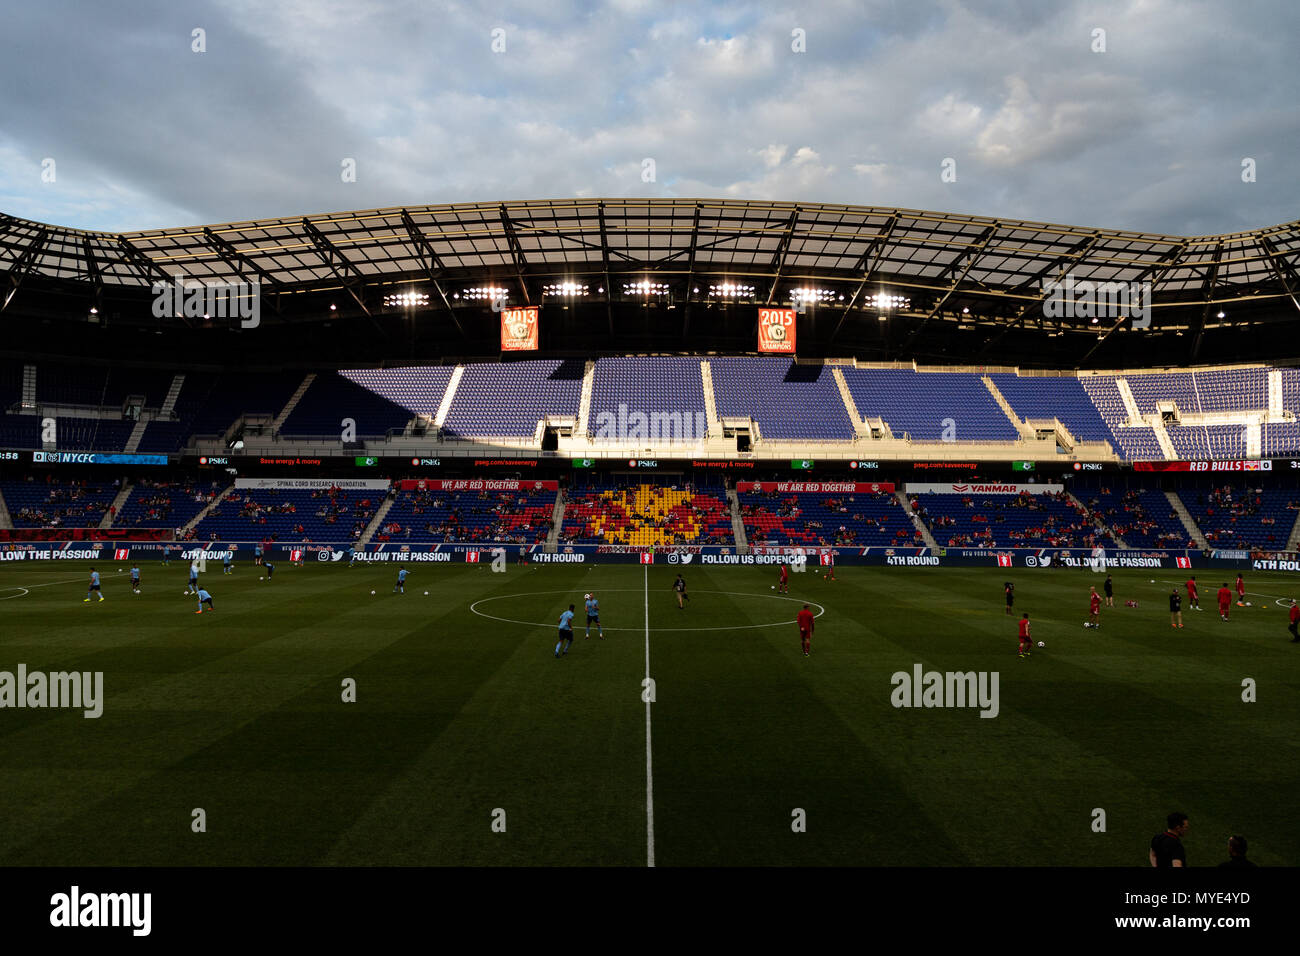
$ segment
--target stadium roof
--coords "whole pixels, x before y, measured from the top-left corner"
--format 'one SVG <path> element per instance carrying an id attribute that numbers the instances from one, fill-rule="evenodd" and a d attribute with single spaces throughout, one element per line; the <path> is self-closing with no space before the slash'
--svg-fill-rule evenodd
<path id="1" fill-rule="evenodd" d="M 321 318 L 321 297 L 373 321 L 389 293 L 417 289 L 428 294 L 427 312 L 444 314 L 469 339 L 460 317 L 487 307 L 471 290 L 504 288 L 510 305 L 555 303 L 557 282 L 578 284 L 584 308 L 604 311 L 613 337 L 615 307 L 646 299 L 683 309 L 685 332 L 693 306 L 787 305 L 797 289 L 805 289 L 822 316 L 818 342 L 833 351 L 841 331 L 853 342 L 853 324 L 888 317 L 896 329 L 887 349 L 895 359 L 925 353 L 925 341 L 938 327 L 984 329 L 983 343 L 1019 330 L 1054 336 L 1077 332 L 1100 344 L 1127 321 L 1046 315 L 1044 282 L 1149 283 L 1155 329 L 1164 334 L 1190 333 L 1189 358 L 1196 359 L 1206 329 L 1300 320 L 1300 221 L 1234 234 L 1182 237 L 878 207 L 698 199 L 572 199 L 405 207 L 125 233 L 85 232 L 0 215 L 0 313 L 79 314 L 117 298 L 118 318 L 129 323 L 155 282 L 259 282 L 277 318 Z"/>

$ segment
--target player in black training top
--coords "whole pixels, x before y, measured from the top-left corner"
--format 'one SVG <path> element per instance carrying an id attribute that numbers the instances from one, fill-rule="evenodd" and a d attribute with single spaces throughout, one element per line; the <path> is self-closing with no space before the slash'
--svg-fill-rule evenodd
<path id="1" fill-rule="evenodd" d="M 1105 604 L 1108 607 L 1113 607 L 1113 584 L 1111 575 L 1108 574 L 1104 582 Z"/>
<path id="2" fill-rule="evenodd" d="M 1010 582 L 1004 582 L 1005 602 L 1005 615 L 1011 615 L 1014 601 L 1014 584 Z"/>
<path id="3" fill-rule="evenodd" d="M 1181 612 L 1181 606 L 1182 598 L 1176 587 L 1171 590 L 1169 598 L 1169 605 L 1171 617 L 1171 627 L 1178 628 L 1183 628 Z"/>
<path id="4" fill-rule="evenodd" d="M 684 608 L 684 602 L 690 600 L 686 590 L 686 584 L 681 574 L 679 573 L 673 585 L 673 589 L 676 593 L 679 605 L 679 608 Z"/>
<path id="5" fill-rule="evenodd" d="M 1172 812 L 1167 816 L 1167 829 L 1153 838 L 1150 847 L 1149 858 L 1151 866 L 1159 868 L 1178 867 L 1186 867 L 1186 857 L 1181 838 L 1190 827 L 1186 813 Z"/>

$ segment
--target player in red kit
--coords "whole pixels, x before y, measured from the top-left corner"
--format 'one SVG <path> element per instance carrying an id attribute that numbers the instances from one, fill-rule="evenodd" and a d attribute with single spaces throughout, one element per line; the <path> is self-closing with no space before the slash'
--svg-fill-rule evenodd
<path id="1" fill-rule="evenodd" d="M 804 604 L 796 619 L 799 630 L 804 656 L 810 656 L 810 642 L 814 627 L 814 616 L 808 604 Z"/>
<path id="2" fill-rule="evenodd" d="M 1019 658 L 1025 658 L 1029 656 L 1032 648 L 1032 642 L 1029 615 L 1026 611 L 1019 623 Z"/>
<path id="3" fill-rule="evenodd" d="M 828 567 L 828 571 L 823 579 L 827 581 L 835 581 L 835 567 L 834 563 L 835 555 L 833 549 L 825 552 L 823 558 Z"/>
<path id="4" fill-rule="evenodd" d="M 1095 587 L 1090 587 L 1090 599 L 1089 621 L 1087 626 L 1095 628 L 1099 628 L 1099 612 L 1101 604 L 1101 597 L 1097 592 Z"/>
<path id="5" fill-rule="evenodd" d="M 1195 576 L 1191 576 L 1186 583 L 1186 587 L 1189 601 L 1189 607 L 1196 610 L 1200 611 L 1198 592 Z"/>
<path id="6" fill-rule="evenodd" d="M 1237 594 L 1237 606 L 1241 607 L 1245 605 L 1244 601 L 1245 589 L 1243 576 L 1239 573 L 1236 579 L 1235 586 Z"/>
<path id="7" fill-rule="evenodd" d="M 1295 599 L 1292 599 L 1289 611 L 1289 623 L 1288 628 L 1289 632 L 1293 634 L 1292 643 L 1300 643 L 1300 607 Z"/>
<path id="8" fill-rule="evenodd" d="M 1217 594 L 1220 614 L 1223 621 L 1227 621 L 1232 599 L 1232 593 L 1226 582 L 1224 582 Z"/>
<path id="9" fill-rule="evenodd" d="M 780 567 L 780 574 L 778 588 L 779 593 L 788 593 L 788 583 L 789 569 L 787 564 L 782 563 Z"/>

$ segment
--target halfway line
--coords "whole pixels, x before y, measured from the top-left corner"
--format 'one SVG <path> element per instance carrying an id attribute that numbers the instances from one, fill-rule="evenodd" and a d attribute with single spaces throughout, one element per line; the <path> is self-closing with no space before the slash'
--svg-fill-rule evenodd
<path id="1" fill-rule="evenodd" d="M 647 694 L 646 705 L 646 779 L 647 845 L 647 867 L 655 867 L 654 837 L 653 790 L 651 730 L 651 703 Z M 643 567 L 645 611 L 645 645 L 646 679 L 650 680 L 649 647 L 650 635 L 648 585 L 648 566 Z"/>

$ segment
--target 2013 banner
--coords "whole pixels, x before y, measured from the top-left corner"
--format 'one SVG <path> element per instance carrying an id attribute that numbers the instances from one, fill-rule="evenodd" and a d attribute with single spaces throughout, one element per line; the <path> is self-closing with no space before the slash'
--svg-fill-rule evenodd
<path id="1" fill-rule="evenodd" d="M 539 308 L 534 306 L 507 308 L 501 310 L 501 351 L 524 351 L 537 350 L 539 346 Z"/>

